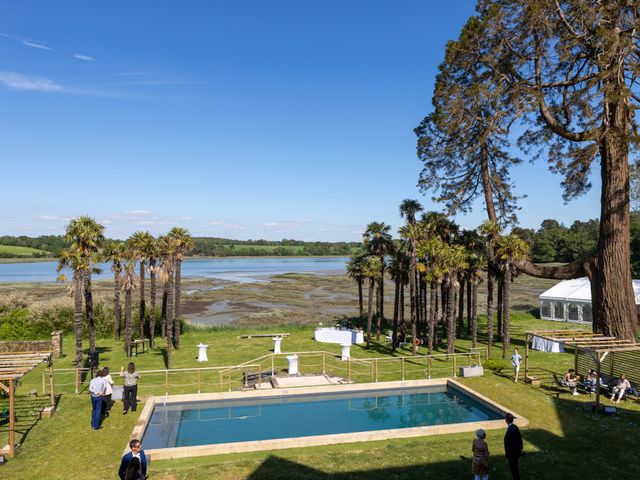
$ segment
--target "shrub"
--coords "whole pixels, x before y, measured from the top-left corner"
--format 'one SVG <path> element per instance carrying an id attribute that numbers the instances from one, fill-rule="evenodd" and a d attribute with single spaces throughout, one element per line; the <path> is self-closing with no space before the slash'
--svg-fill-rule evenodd
<path id="1" fill-rule="evenodd" d="M 0 316 L 0 339 L 19 340 L 29 340 L 34 338 L 34 333 L 28 318 L 29 311 L 25 308 L 18 308 Z"/>
<path id="2" fill-rule="evenodd" d="M 487 359 L 483 364 L 484 368 L 500 373 L 505 367 L 504 364 L 502 360 L 491 359 Z"/>

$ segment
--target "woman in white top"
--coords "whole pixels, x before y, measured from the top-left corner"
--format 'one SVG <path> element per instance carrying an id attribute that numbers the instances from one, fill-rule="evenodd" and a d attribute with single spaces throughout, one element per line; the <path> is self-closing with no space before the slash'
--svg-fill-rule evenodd
<path id="1" fill-rule="evenodd" d="M 135 412 L 137 407 L 137 383 L 140 376 L 136 371 L 135 363 L 129 362 L 126 372 L 123 367 L 121 367 L 120 376 L 124 378 L 123 401 L 123 414 L 126 414 L 130 407 L 132 412 Z"/>
<path id="2" fill-rule="evenodd" d="M 106 391 L 103 400 L 103 412 L 106 418 L 108 417 L 112 404 L 112 400 L 113 388 L 114 382 L 112 378 L 108 367 L 103 367 L 103 379 L 105 382 L 106 387 Z"/>
<path id="3" fill-rule="evenodd" d="M 514 348 L 514 353 L 511 358 L 512 365 L 514 369 L 514 375 L 516 384 L 518 381 L 519 371 L 522 358 L 519 353 L 517 347 L 515 350 Z"/>

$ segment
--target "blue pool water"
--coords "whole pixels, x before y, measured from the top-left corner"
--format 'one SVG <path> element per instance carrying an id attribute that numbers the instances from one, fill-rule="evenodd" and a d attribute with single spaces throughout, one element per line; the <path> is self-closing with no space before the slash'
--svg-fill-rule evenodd
<path id="1" fill-rule="evenodd" d="M 144 449 L 153 449 L 308 436 L 324 435 L 471 422 L 500 419 L 501 415 L 486 407 L 459 390 L 443 386 L 426 387 L 327 394 L 226 401 L 193 402 L 176 404 L 156 405 L 143 440 Z"/>

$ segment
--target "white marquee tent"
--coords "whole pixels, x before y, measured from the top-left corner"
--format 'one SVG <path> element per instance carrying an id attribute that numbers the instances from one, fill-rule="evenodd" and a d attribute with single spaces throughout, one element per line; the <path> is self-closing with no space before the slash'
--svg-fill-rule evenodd
<path id="1" fill-rule="evenodd" d="M 580 278 L 562 281 L 543 293 L 539 296 L 540 304 L 540 318 L 544 319 L 580 323 L 592 323 L 592 317 L 590 283 L 587 277 Z M 633 288 L 638 311 L 640 314 L 640 280 L 633 280 Z"/>

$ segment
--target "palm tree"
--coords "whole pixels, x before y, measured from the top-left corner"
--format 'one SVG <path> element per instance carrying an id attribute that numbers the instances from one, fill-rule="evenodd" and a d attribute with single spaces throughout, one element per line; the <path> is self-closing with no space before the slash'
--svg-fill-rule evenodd
<path id="1" fill-rule="evenodd" d="M 194 242 L 187 229 L 179 227 L 173 227 L 167 235 L 175 240 L 174 248 L 175 262 L 175 294 L 174 315 L 175 329 L 174 327 L 175 348 L 179 350 L 180 338 L 181 304 L 181 266 L 184 259 L 193 249 Z"/>
<path id="2" fill-rule="evenodd" d="M 445 244 L 439 238 L 421 238 L 416 247 L 416 253 L 423 261 L 418 262 L 416 267 L 419 272 L 424 275 L 425 279 L 430 285 L 430 295 L 431 299 L 429 315 L 427 317 L 428 345 L 428 353 L 432 354 L 436 327 L 439 318 L 439 297 L 438 292 L 445 291 L 442 287 L 443 279 L 447 273 L 447 267 L 444 262 L 445 256 Z M 446 305 L 441 305 L 440 309 L 442 312 L 446 311 Z M 416 353 L 415 344 L 412 352 Z"/>
<path id="3" fill-rule="evenodd" d="M 75 348 L 75 363 L 76 367 L 82 367 L 82 361 L 83 351 L 82 347 L 83 331 L 83 313 L 82 309 L 84 280 L 83 279 L 83 274 L 86 264 L 84 257 L 80 254 L 76 248 L 72 247 L 62 251 L 58 261 L 57 271 L 59 272 L 66 267 L 71 269 L 73 273 L 73 277 L 72 282 L 69 287 L 69 294 L 74 298 L 74 318 Z M 58 275 L 58 281 L 65 282 L 67 277 L 63 274 Z"/>
<path id="4" fill-rule="evenodd" d="M 177 247 L 175 238 L 166 235 L 160 237 L 158 241 L 161 264 L 160 275 L 164 285 L 163 300 L 163 308 L 165 331 L 167 342 L 167 368 L 171 367 L 173 344 L 173 330 L 174 298 L 175 293 L 174 284 L 175 262 L 175 252 Z"/>
<path id="5" fill-rule="evenodd" d="M 460 245 L 446 245 L 443 254 L 443 262 L 448 272 L 445 278 L 449 288 L 447 310 L 447 353 L 451 354 L 455 352 L 456 329 L 456 295 L 460 285 L 459 278 L 460 274 L 466 267 L 466 253 L 464 248 Z"/>
<path id="6" fill-rule="evenodd" d="M 370 345 L 373 309 L 373 301 L 375 285 L 379 281 L 381 274 L 380 261 L 379 257 L 373 256 L 368 256 L 363 268 L 364 276 L 369 280 L 368 312 L 367 323 L 367 349 Z"/>
<path id="7" fill-rule="evenodd" d="M 410 305 L 410 313 L 413 337 L 415 340 L 417 333 L 417 310 L 418 306 L 417 299 L 417 292 L 416 281 L 417 277 L 416 256 L 416 241 L 422 234 L 421 230 L 416 231 L 412 228 L 416 225 L 415 215 L 424 209 L 417 200 L 405 199 L 400 206 L 400 214 L 401 218 L 406 218 L 407 222 L 403 237 L 408 239 L 409 247 L 408 251 L 409 261 L 409 283 Z M 415 354 L 415 345 L 412 352 Z"/>
<path id="8" fill-rule="evenodd" d="M 158 251 L 158 243 L 155 238 L 151 237 L 144 247 L 145 248 L 144 253 L 149 263 L 150 293 L 150 311 L 149 315 L 150 319 L 149 326 L 149 334 L 150 346 L 153 348 L 156 324 L 156 308 L 157 286 L 157 274 L 159 270 L 157 263 L 159 254 Z"/>
<path id="9" fill-rule="evenodd" d="M 371 222 L 367 227 L 363 235 L 363 242 L 366 250 L 372 255 L 377 256 L 380 260 L 380 268 L 381 272 L 379 281 L 378 298 L 378 312 L 381 320 L 384 321 L 384 283 L 385 261 L 385 256 L 391 252 L 393 248 L 393 244 L 391 238 L 390 232 L 391 227 L 383 222 Z"/>
<path id="10" fill-rule="evenodd" d="M 147 252 L 149 248 L 149 243 L 155 242 L 153 236 L 147 231 L 137 231 L 129 237 L 128 242 L 131 247 L 136 258 L 139 264 L 140 301 L 139 306 L 140 338 L 145 339 L 144 327 L 146 318 L 145 287 L 145 278 L 146 262 L 148 261 Z"/>
<path id="11" fill-rule="evenodd" d="M 364 252 L 358 252 L 350 257 L 350 258 L 346 265 L 346 269 L 348 276 L 357 282 L 358 289 L 359 311 L 359 317 L 362 319 L 364 315 L 363 308 L 363 289 L 362 289 L 365 278 L 363 271 L 364 264 L 368 255 Z"/>
<path id="12" fill-rule="evenodd" d="M 525 241 L 512 234 L 501 237 L 496 244 L 495 253 L 495 258 L 503 275 L 503 343 L 502 358 L 505 358 L 510 347 L 510 317 L 509 313 L 510 301 L 510 286 L 515 262 L 523 260 L 528 256 L 529 248 Z"/>
<path id="13" fill-rule="evenodd" d="M 111 241 L 106 243 L 101 253 L 101 257 L 104 261 L 113 263 L 111 269 L 114 275 L 114 337 L 116 341 L 120 340 L 122 321 L 122 311 L 120 301 L 120 285 L 122 270 L 123 270 L 122 263 L 125 244 Z"/>
<path id="14" fill-rule="evenodd" d="M 132 299 L 133 291 L 139 286 L 140 280 L 135 273 L 136 254 L 133 248 L 128 248 L 125 254 L 126 263 L 124 269 L 124 274 L 121 283 L 121 288 L 125 295 L 125 319 L 124 323 L 125 351 L 129 358 L 132 354 Z"/>
<path id="15" fill-rule="evenodd" d="M 95 263 L 95 257 L 104 242 L 104 226 L 99 224 L 92 218 L 88 216 L 81 216 L 71 220 L 66 228 L 65 239 L 77 252 L 84 260 L 87 266 L 83 271 L 84 295 L 90 347 L 90 352 L 95 352 L 95 330 L 91 282 L 92 264 Z"/>

